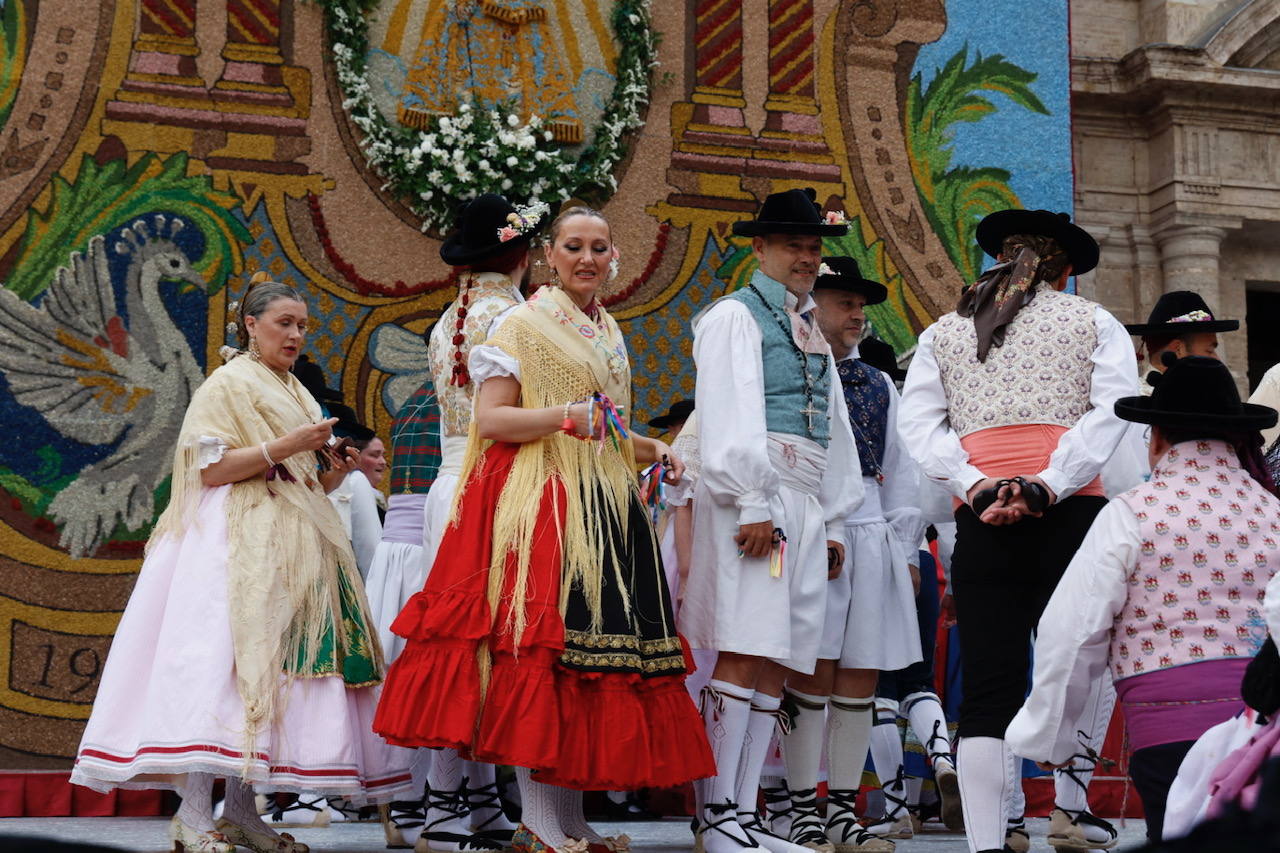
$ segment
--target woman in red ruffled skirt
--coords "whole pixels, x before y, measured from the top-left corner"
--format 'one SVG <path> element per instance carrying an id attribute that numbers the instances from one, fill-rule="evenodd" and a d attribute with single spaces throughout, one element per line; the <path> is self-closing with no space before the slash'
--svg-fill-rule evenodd
<path id="1" fill-rule="evenodd" d="M 682 682 L 690 668 L 687 650 L 677 631 L 655 538 L 637 488 L 636 466 L 667 459 L 669 483 L 678 481 L 682 466 L 664 443 L 610 429 L 609 408 L 629 409 L 630 371 L 626 348 L 616 323 L 594 297 L 617 264 L 608 225 L 601 214 L 586 208 L 569 208 L 552 223 L 547 253 L 554 279 L 513 312 L 488 342 L 471 350 L 470 374 L 479 389 L 462 490 L 425 588 L 411 599 L 392 627 L 408 644 L 388 673 L 373 728 L 390 742 L 404 746 L 453 747 L 469 759 L 517 766 L 525 817 L 514 843 L 521 850 L 585 850 L 589 844 L 625 848 L 625 839 L 602 839 L 582 818 L 581 791 L 669 786 L 714 774 L 715 767 L 700 717 Z M 512 234 L 528 223 L 516 215 Z"/>

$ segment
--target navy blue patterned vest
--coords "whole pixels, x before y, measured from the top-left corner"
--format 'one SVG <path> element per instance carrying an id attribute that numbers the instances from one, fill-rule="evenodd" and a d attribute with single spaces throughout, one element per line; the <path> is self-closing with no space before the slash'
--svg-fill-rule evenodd
<path id="1" fill-rule="evenodd" d="M 888 420 L 889 393 L 884 377 L 879 370 L 857 359 L 847 359 L 837 363 L 838 374 L 840 378 L 860 461 L 863 476 L 874 476 L 880 473 L 884 459 Z"/>

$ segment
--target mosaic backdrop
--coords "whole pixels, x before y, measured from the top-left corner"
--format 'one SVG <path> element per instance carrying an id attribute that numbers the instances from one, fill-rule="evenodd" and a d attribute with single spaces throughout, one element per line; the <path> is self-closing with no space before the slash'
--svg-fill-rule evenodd
<path id="1" fill-rule="evenodd" d="M 454 294 L 437 242 L 368 169 L 336 79 L 318 6 L 277 0 L 0 0 L 0 283 L 0 419 L 6 434 L 0 457 L 0 768 L 65 768 L 87 717 L 110 638 L 133 582 L 149 527 L 166 500 L 171 449 L 193 382 L 214 366 L 230 303 L 257 269 L 306 289 L 315 326 L 306 349 L 365 422 L 387 435 L 392 413 L 418 385 L 425 363 L 421 333 Z M 652 0 L 660 53 L 645 123 L 616 172 L 618 189 L 604 206 L 622 251 L 622 274 L 609 290 L 609 305 L 631 338 L 638 423 L 693 390 L 688 323 L 694 312 L 750 275 L 749 247 L 728 230 L 770 191 L 812 185 L 825 205 L 846 209 L 856 226 L 828 249 L 849 254 L 890 287 L 891 300 L 873 311 L 874 326 L 906 357 L 919 330 L 946 309 L 983 263 L 971 240 L 974 223 L 988 210 L 1017 204 L 1066 210 L 1071 207 L 1066 0 L 1038 0 L 1033 19 L 1020 0 Z M 616 55 L 607 0 L 516 0 L 544 20 L 532 80 L 519 81 L 528 112 L 555 103 L 574 120 L 556 131 L 568 146 L 591 134 L 612 84 Z M 466 95 L 435 76 L 438 19 L 473 0 L 384 0 L 370 15 L 370 79 L 387 119 L 419 125 L 434 106 Z M 479 94 L 503 85 L 505 69 L 479 65 L 471 78 Z"/>

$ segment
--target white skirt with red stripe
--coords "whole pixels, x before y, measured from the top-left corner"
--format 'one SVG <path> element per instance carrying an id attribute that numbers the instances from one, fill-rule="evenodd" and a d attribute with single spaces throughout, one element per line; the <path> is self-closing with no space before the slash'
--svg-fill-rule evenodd
<path id="1" fill-rule="evenodd" d="M 197 772 L 223 777 L 240 776 L 265 791 L 304 791 L 346 796 L 358 802 L 391 800 L 413 787 L 407 767 L 411 754 L 387 745 L 371 731 L 371 723 L 378 700 L 379 687 L 348 688 L 340 677 L 304 678 L 287 683 L 282 675 L 275 721 L 258 733 L 251 760 L 244 759 L 244 707 L 235 683 L 231 620 L 227 599 L 227 536 L 224 503 L 230 486 L 206 489 L 201 496 L 200 523 L 179 538 L 154 543 L 115 635 L 70 781 L 103 792 L 115 788 L 179 788 L 182 774 Z"/>

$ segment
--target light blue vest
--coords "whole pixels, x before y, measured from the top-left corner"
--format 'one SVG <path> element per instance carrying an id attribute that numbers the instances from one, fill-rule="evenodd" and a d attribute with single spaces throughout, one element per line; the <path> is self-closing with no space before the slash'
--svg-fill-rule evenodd
<path id="1" fill-rule="evenodd" d="M 830 439 L 828 409 L 831 380 L 828 365 L 829 355 L 806 354 L 809 375 L 813 378 L 813 418 L 801 412 L 808 404 L 804 389 L 804 377 L 789 329 L 790 321 L 784 310 L 786 292 L 785 285 L 756 270 L 750 282 L 773 310 L 766 306 L 751 288 L 745 288 L 721 298 L 736 300 L 750 311 L 761 331 L 766 424 L 768 431 L 806 437 L 826 448 Z M 789 324 L 785 332 L 781 320 Z"/>

